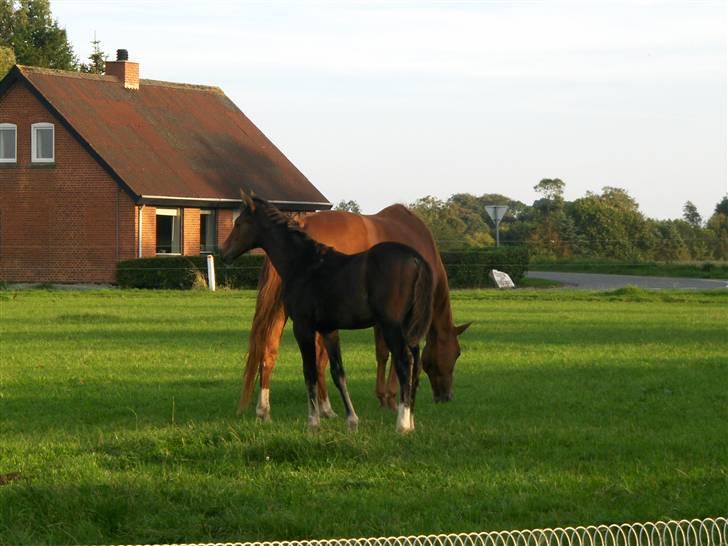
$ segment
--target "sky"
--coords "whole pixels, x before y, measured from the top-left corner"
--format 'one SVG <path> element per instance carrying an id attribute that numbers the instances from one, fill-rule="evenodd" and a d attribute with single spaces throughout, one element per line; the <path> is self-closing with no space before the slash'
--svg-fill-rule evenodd
<path id="1" fill-rule="evenodd" d="M 395 202 L 409 203 L 428 194 L 444 200 L 454 193 L 499 193 L 530 204 L 538 197 L 532 188 L 543 178 L 560 178 L 566 183 L 565 198 L 571 201 L 609 185 L 627 189 L 647 216 L 663 219 L 681 217 L 683 204 L 690 199 L 706 219 L 728 190 L 727 95 L 728 0 L 668 2 L 624 1 L 552 1 L 476 2 L 408 1 L 370 2 L 187 0 L 51 0 L 51 8 L 82 61 L 89 56 L 94 34 L 112 61 L 118 48 L 126 48 L 145 78 L 219 86 L 319 189 L 332 202 L 354 199 L 369 214 Z"/>

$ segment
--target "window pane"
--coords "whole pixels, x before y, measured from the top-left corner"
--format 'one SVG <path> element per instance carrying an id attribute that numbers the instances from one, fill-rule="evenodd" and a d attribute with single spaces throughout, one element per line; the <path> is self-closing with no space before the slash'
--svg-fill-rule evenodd
<path id="1" fill-rule="evenodd" d="M 180 218 L 179 209 L 157 209 L 156 214 L 156 252 L 159 254 L 181 254 L 181 236 L 180 229 L 181 225 Z"/>
<path id="2" fill-rule="evenodd" d="M 12 128 L 6 128 L 4 129 L 0 129 L 0 159 L 15 159 L 15 144 L 16 130 Z"/>
<path id="3" fill-rule="evenodd" d="M 156 220 L 156 254 L 172 253 L 172 246 L 173 216 L 167 216 L 157 215 Z"/>
<path id="4" fill-rule="evenodd" d="M 214 252 L 215 248 L 215 240 L 216 224 L 215 220 L 216 216 L 214 211 L 201 211 L 200 222 L 200 252 Z"/>
<path id="5" fill-rule="evenodd" d="M 36 157 L 39 159 L 53 159 L 53 128 L 36 128 Z"/>

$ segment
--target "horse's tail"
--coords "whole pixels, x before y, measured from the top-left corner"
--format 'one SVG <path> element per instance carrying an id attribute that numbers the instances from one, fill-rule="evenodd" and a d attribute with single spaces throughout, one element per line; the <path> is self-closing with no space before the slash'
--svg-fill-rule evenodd
<path id="1" fill-rule="evenodd" d="M 406 331 L 406 341 L 408 346 L 416 346 L 429 330 L 432 317 L 433 295 L 434 290 L 433 285 L 433 276 L 430 266 L 422 258 L 417 258 L 417 277 L 414 285 L 412 306 Z"/>
<path id="2" fill-rule="evenodd" d="M 267 344 L 269 341 L 275 317 L 280 313 L 282 304 L 281 291 L 282 284 L 280 277 L 268 258 L 264 260 L 259 279 L 255 313 L 249 337 L 249 345 L 243 380 L 239 410 L 245 409 L 251 400 L 254 382 L 265 357 Z"/>

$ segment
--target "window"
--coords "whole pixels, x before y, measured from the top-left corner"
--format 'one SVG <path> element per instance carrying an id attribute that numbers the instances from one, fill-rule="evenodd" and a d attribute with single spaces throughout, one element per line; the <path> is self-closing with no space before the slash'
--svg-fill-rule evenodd
<path id="1" fill-rule="evenodd" d="M 17 129 L 16 125 L 8 123 L 0 123 L 0 162 L 7 163 L 13 163 L 17 161 Z"/>
<path id="2" fill-rule="evenodd" d="M 158 208 L 156 211 L 156 254 L 181 254 L 181 234 L 180 209 L 172 209 Z"/>
<path id="3" fill-rule="evenodd" d="M 206 209 L 202 209 L 200 212 L 200 253 L 212 253 L 215 251 L 216 235 L 216 214 L 214 210 Z"/>
<path id="4" fill-rule="evenodd" d="M 32 125 L 31 138 L 31 158 L 33 163 L 50 163 L 54 162 L 54 128 L 53 124 L 47 123 L 36 123 Z"/>

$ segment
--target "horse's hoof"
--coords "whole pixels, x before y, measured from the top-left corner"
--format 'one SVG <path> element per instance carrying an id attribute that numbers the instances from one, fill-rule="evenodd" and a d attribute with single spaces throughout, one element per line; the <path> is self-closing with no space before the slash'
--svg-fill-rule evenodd
<path id="1" fill-rule="evenodd" d="M 272 421 L 270 412 L 258 411 L 256 414 L 257 420 L 260 422 L 268 422 Z"/>
<path id="2" fill-rule="evenodd" d="M 347 419 L 347 421 L 349 432 L 357 432 L 358 428 L 359 421 L 358 417 L 354 416 L 353 418 L 351 417 Z"/>
<path id="3" fill-rule="evenodd" d="M 320 401 L 319 408 L 319 412 L 322 418 L 333 418 L 337 417 L 337 415 L 332 408 L 328 398 L 321 402 Z"/>

